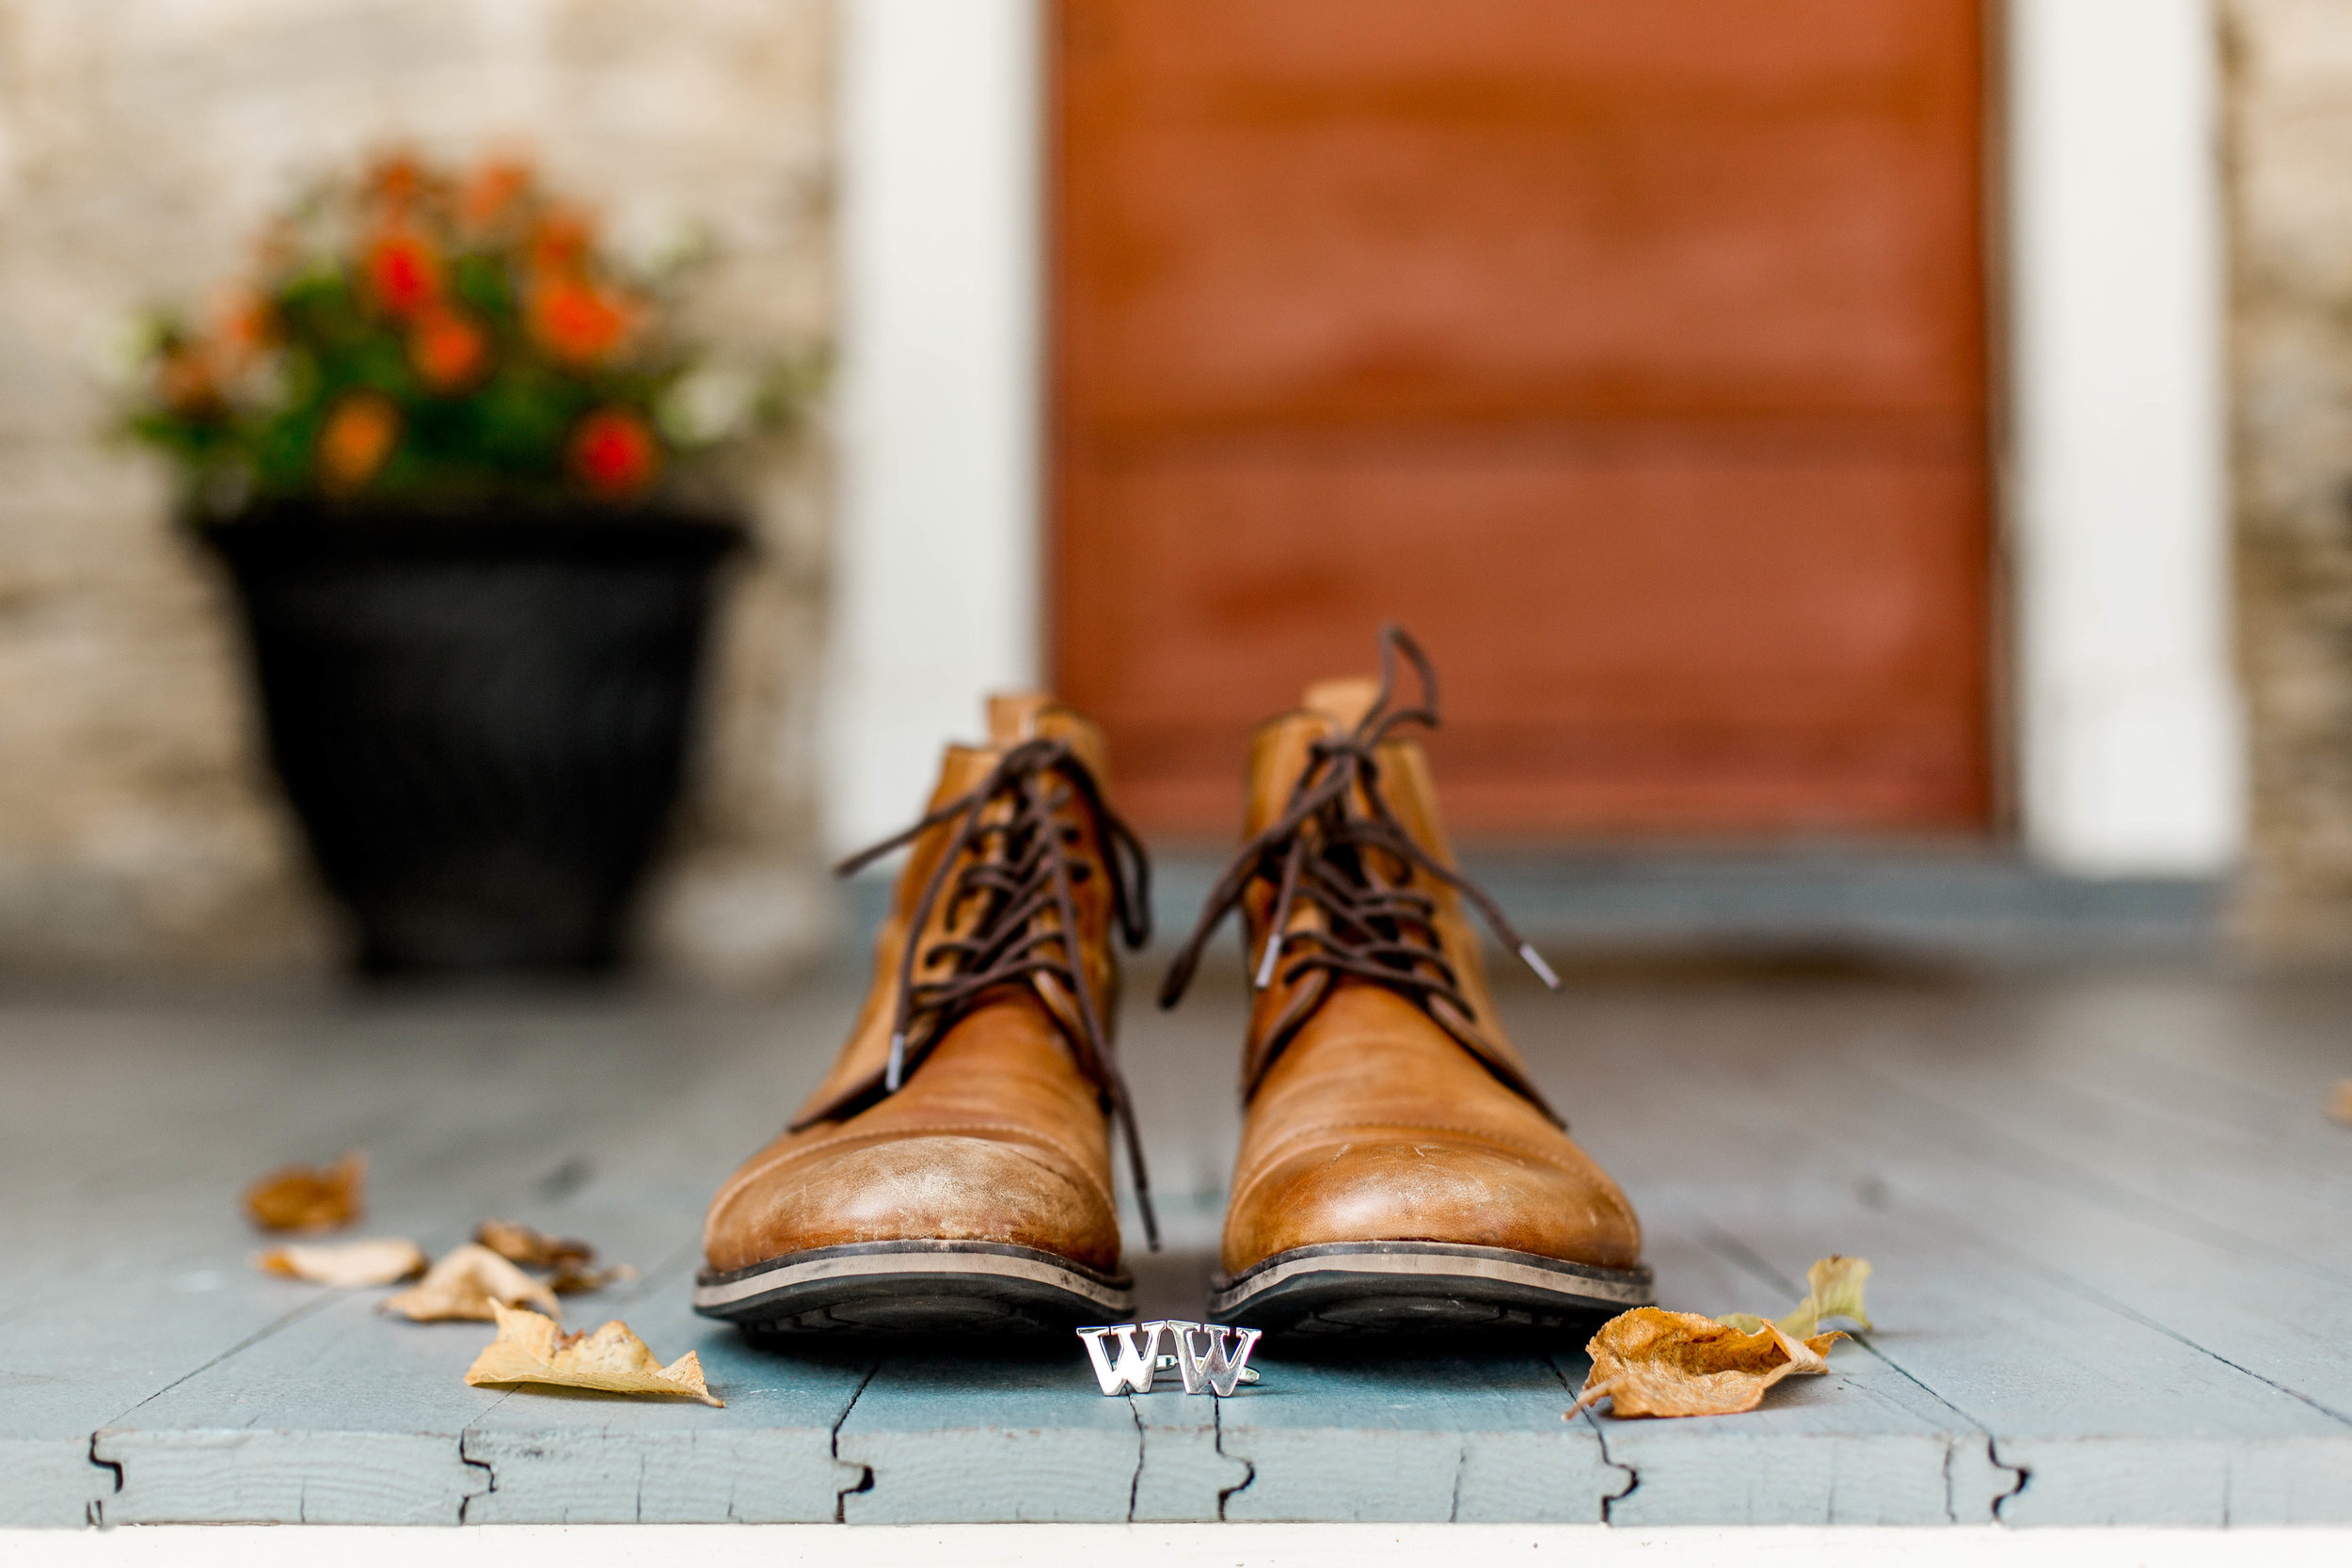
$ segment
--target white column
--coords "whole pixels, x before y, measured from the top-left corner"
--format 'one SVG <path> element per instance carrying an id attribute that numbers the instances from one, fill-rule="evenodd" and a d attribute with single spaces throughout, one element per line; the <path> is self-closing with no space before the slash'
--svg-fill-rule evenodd
<path id="1" fill-rule="evenodd" d="M 2230 652 L 2216 23 L 2206 0 L 2008 0 L 2012 449 L 2010 452 L 2024 831 L 2030 852 L 2057 868 L 2094 875 L 2211 873 L 2227 869 L 2242 847 L 2244 816 L 2240 721 Z"/>
<path id="2" fill-rule="evenodd" d="M 983 693 L 1035 683 L 1039 670 L 1041 66 L 1037 0 L 845 0 L 841 8 L 843 356 L 840 393 L 842 484 L 821 734 L 823 837 L 837 851 L 883 836 L 911 819 L 931 783 L 942 740 L 978 736 Z"/>

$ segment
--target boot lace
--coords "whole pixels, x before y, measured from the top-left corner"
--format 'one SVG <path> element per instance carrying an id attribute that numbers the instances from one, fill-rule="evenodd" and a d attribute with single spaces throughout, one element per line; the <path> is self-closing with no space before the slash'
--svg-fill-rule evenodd
<path id="1" fill-rule="evenodd" d="M 1374 703 L 1347 734 L 1317 739 L 1281 814 L 1241 849 L 1213 890 L 1192 932 L 1168 971 L 1159 1004 L 1172 1008 L 1191 983 L 1207 941 L 1258 883 L 1275 889 L 1264 942 L 1251 968 L 1252 990 L 1294 984 L 1314 970 L 1354 976 L 1404 995 L 1457 1036 L 1463 1031 L 1443 1013 L 1474 1029 L 1476 1014 L 1443 950 L 1430 882 L 1449 887 L 1476 908 L 1496 937 L 1553 990 L 1560 987 L 1555 974 L 1481 887 L 1429 854 L 1398 821 L 1383 792 L 1377 749 L 1402 724 L 1435 729 L 1439 721 L 1436 673 L 1417 641 L 1393 623 L 1380 630 L 1379 683 Z M 1541 1106 L 1541 1098 L 1502 1053 L 1472 1048 L 1491 1069 Z M 1400 654 L 1417 676 L 1421 699 L 1411 706 L 1393 706 Z M 1322 921 L 1290 929 L 1292 913 L 1303 902 L 1319 911 Z"/>
<path id="2" fill-rule="evenodd" d="M 1107 878 L 1114 927 L 1131 951 L 1150 937 L 1149 862 L 1137 837 L 1107 804 L 1090 769 L 1063 740 L 1041 737 L 1009 748 L 982 781 L 899 832 L 842 861 L 834 871 L 844 878 L 946 823 L 953 830 L 915 904 L 898 969 L 898 1000 L 885 1068 L 796 1125 L 803 1127 L 854 1113 L 898 1091 L 959 1021 L 993 990 L 1048 978 L 1067 990 L 1078 1016 L 1077 1031 L 1062 1030 L 1081 1074 L 1096 1086 L 1120 1129 L 1150 1247 L 1157 1250 L 1158 1233 L 1133 1106 L 1084 958 L 1074 889 L 1101 873 Z M 1102 857 L 1073 852 L 1085 833 L 1071 817 L 1073 804 L 1094 829 Z M 921 941 L 944 898 L 946 936 Z"/>

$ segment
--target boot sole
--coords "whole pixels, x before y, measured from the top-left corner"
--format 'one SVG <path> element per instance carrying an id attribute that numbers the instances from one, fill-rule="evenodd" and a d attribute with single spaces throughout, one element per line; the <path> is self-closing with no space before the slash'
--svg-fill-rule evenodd
<path id="1" fill-rule="evenodd" d="M 1106 1275 L 1044 1251 L 998 1243 L 929 1241 L 847 1244 L 789 1254 L 745 1268 L 697 1275 L 693 1309 L 761 1335 L 883 1335 L 1064 1330 L 1079 1324 L 1123 1321 L 1134 1316 L 1133 1282 L 1125 1275 Z"/>
<path id="2" fill-rule="evenodd" d="M 1214 1281 L 1208 1313 L 1216 1323 L 1272 1331 L 1319 1335 L 1390 1334 L 1468 1329 L 1545 1329 L 1569 1326 L 1656 1303 L 1650 1269 L 1611 1270 L 1504 1249 L 1435 1243 L 1370 1242 L 1314 1244 L 1273 1255 L 1240 1274 Z"/>

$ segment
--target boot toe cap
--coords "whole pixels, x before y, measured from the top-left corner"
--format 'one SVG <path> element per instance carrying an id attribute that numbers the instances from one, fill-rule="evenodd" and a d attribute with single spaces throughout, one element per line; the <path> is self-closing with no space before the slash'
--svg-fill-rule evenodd
<path id="1" fill-rule="evenodd" d="M 1556 1162 L 1481 1140 L 1410 1135 L 1356 1139 L 1290 1151 L 1236 1193 L 1225 1230 L 1224 1265 L 1232 1274 L 1272 1256 L 1304 1246 L 1345 1242 L 1414 1241 L 1494 1247 L 1606 1268 L 1630 1268 L 1640 1260 L 1640 1227 L 1628 1202 L 1608 1178 L 1569 1145 L 1570 1161 Z"/>
<path id="2" fill-rule="evenodd" d="M 706 1227 L 706 1253 L 712 1268 L 727 1272 L 796 1252 L 853 1243 L 907 1241 L 977 1241 L 1032 1247 L 1098 1269 L 1116 1269 L 1119 1254 L 1119 1224 L 1107 1196 L 1041 1151 L 1003 1138 L 945 1133 L 836 1146 L 783 1162 L 737 1185 L 713 1209 Z"/>

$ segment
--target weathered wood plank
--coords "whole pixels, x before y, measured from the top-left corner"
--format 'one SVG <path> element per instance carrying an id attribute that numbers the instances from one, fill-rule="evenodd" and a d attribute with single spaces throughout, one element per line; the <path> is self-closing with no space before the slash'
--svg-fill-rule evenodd
<path id="1" fill-rule="evenodd" d="M 484 1469 L 489 1484 L 463 1509 L 469 1523 L 825 1522 L 836 1519 L 840 1494 L 860 1484 L 862 1469 L 833 1458 L 833 1433 L 875 1364 L 875 1353 L 819 1345 L 789 1354 L 753 1348 L 735 1331 L 692 1315 L 684 1268 L 674 1268 L 644 1292 L 573 1299 L 573 1319 L 580 1327 L 621 1316 L 667 1361 L 691 1348 L 725 1408 L 524 1388 L 498 1402 L 465 1427 L 460 1444 L 466 1461 Z"/>
<path id="2" fill-rule="evenodd" d="M 1165 1385 L 1149 1395 L 1128 1397 L 1142 1434 L 1142 1455 L 1130 1516 L 1134 1522 L 1213 1521 L 1221 1517 L 1225 1497 L 1250 1482 L 1252 1472 L 1249 1463 L 1222 1451 L 1219 1419 L 1222 1402 L 1212 1396 L 1190 1396 Z"/>
<path id="3" fill-rule="evenodd" d="M 2047 1182 L 2101 1198 L 2120 1212 L 2169 1211 L 2210 1239 L 2260 1242 L 2280 1268 L 2315 1272 L 2352 1288 L 2352 1182 L 2342 1174 L 2185 1117 L 2152 1115 L 2148 1106 L 2027 1069 L 2015 1075 L 2019 1081 L 1996 1085 L 1909 1056 L 1891 1053 L 1871 1066 L 1892 1085 L 1919 1097 L 1949 1140 L 1984 1150 L 2006 1164 L 2046 1172 Z"/>
<path id="4" fill-rule="evenodd" d="M 1531 1352 L 1499 1351 L 1469 1354 L 1387 1350 L 1373 1342 L 1321 1352 L 1268 1343 L 1258 1353 L 1263 1382 L 1219 1402 L 1223 1453 L 1249 1463 L 1250 1480 L 1225 1499 L 1227 1520 L 1340 1519 L 1371 1522 L 1471 1520 L 1523 1522 L 1599 1521 L 1605 1499 L 1625 1489 L 1626 1476 L 1611 1466 L 1590 1427 L 1563 1418 L 1572 1396 L 1551 1362 Z"/>
<path id="5" fill-rule="evenodd" d="M 1709 1209 L 1729 1234 L 1784 1274 L 1828 1251 L 1851 1251 L 1873 1259 L 1872 1313 L 1883 1326 L 1869 1337 L 1871 1348 L 1994 1435 L 1994 1459 L 2025 1472 L 2025 1483 L 1998 1508 L 2004 1522 L 2047 1524 L 2158 1523 L 2205 1526 L 2352 1520 L 2352 1429 L 2312 1405 L 2031 1263 L 1995 1240 L 1965 1233 L 1936 1216 L 1895 1206 L 1869 1208 L 1818 1192 L 1754 1195 L 1741 1201 L 1712 1194 Z M 2239 1457 L 2261 1450 L 2265 1475 L 2242 1475 Z M 2271 1486 L 2267 1475 L 2292 1476 L 2292 1486 Z"/>
<path id="6" fill-rule="evenodd" d="M 835 1456 L 871 1470 L 871 1487 L 844 1495 L 843 1519 L 850 1523 L 1124 1521 L 1131 1515 L 1145 1437 L 1130 1400 L 1100 1396 L 1075 1338 L 1012 1343 L 996 1352 L 898 1350 L 884 1359 L 838 1428 Z"/>
<path id="7" fill-rule="evenodd" d="M 1896 1301 L 1872 1348 L 1994 1435 L 1994 1458 L 2028 1473 L 2025 1486 L 1998 1509 L 2009 1522 L 2099 1523 L 2116 1519 L 2208 1523 L 2343 1518 L 2338 1453 L 2344 1428 L 2325 1412 L 2078 1279 L 2086 1241 L 2137 1218 L 2138 1284 L 2125 1292 L 2151 1304 L 2167 1274 L 2172 1307 L 2211 1295 L 2201 1327 L 2215 1331 L 2234 1309 L 2238 1348 L 2307 1383 L 2321 1368 L 2320 1345 L 2342 1319 L 2314 1294 L 2315 1279 L 2293 1280 L 2257 1237 L 2233 1256 L 2225 1232 L 2143 1192 L 2120 1203 L 2116 1187 L 2079 1180 L 2080 1164 L 2026 1157 L 2006 1130 L 1890 1085 L 1885 1063 L 1928 1060 L 1976 1093 L 1995 1098 L 2033 1070 L 2017 1022 L 1963 997 L 1878 997 L 1842 1016 L 1813 999 L 1744 998 L 1718 1038 L 1703 1028 L 1645 1032 L 1640 1053 L 1581 1053 L 1588 1127 L 1675 1127 L 1676 1138 L 1627 1146 L 1620 1167 L 1653 1220 L 1672 1206 L 1708 1214 L 1793 1286 L 1811 1256 L 1858 1251 L 1881 1264 L 1873 1302 Z M 2232 1474 L 2230 1454 L 2256 1442 L 2291 1486 Z M 2268 1337 L 2280 1307 L 2259 1297 L 2278 1289 L 2310 1327 Z M 1981 1210 L 1980 1194 L 1998 1186 L 2009 1199 L 1997 1221 Z M 2108 1282 L 2131 1286 L 2130 1270 L 2108 1269 Z"/>
<path id="8" fill-rule="evenodd" d="M 122 1488 L 105 1511 L 116 1523 L 281 1521 L 358 1524 L 456 1523 L 469 1497 L 487 1488 L 487 1473 L 465 1462 L 459 1433 L 502 1397 L 498 1391 L 466 1387 L 462 1374 L 491 1336 L 482 1324 L 412 1324 L 381 1318 L 373 1309 L 380 1291 L 345 1296 L 142 1403 L 99 1433 L 96 1457 L 122 1465 Z"/>
<path id="9" fill-rule="evenodd" d="M 771 1133 L 790 1091 L 776 1082 L 776 1047 L 765 1037 L 771 1027 L 792 1037 L 787 1053 L 818 1054 L 840 1025 L 835 1003 L 825 999 L 787 1013 L 707 1066 L 697 1094 L 662 1096 L 596 1146 L 594 1179 L 557 1200 L 520 1201 L 501 1212 L 522 1222 L 595 1241 L 609 1259 L 664 1260 L 640 1285 L 565 1302 L 576 1327 L 622 1317 L 666 1360 L 693 1348 L 725 1408 L 516 1390 L 469 1424 L 462 1437 L 466 1458 L 487 1468 L 492 1485 L 466 1505 L 468 1523 L 755 1522 L 834 1521 L 841 1493 L 859 1484 L 864 1469 L 834 1459 L 832 1434 L 879 1359 L 879 1351 L 820 1344 L 783 1351 L 755 1348 L 732 1329 L 691 1314 L 689 1293 L 704 1202 L 732 1161 Z"/>
<path id="10" fill-rule="evenodd" d="M 1750 1417 L 1675 1423 L 1560 1419 L 1585 1368 L 1577 1354 L 1456 1357 L 1375 1344 L 1312 1356 L 1261 1350 L 1267 1384 L 1232 1398 L 1099 1398 L 1073 1340 L 996 1368 L 909 1345 L 866 1382 L 869 1353 L 772 1354 L 687 1314 L 682 1286 L 710 1184 L 769 1132 L 838 1035 L 840 992 L 773 1009 L 396 1005 L 339 1012 L 304 1002 L 176 1021 L 165 1010 L 87 1009 L 0 1034 L 12 1096 L 0 1105 L 0 1245 L 28 1265 L 0 1275 L 0 1518 L 79 1524 L 92 1501 L 119 1518 L 810 1518 L 841 1516 L 855 1519 L 1599 1518 L 1632 1524 L 2000 1517 L 2012 1523 L 2352 1519 L 2349 1256 L 2320 1208 L 2341 1190 L 2325 1123 L 2301 1123 L 2303 1086 L 2328 1070 L 2319 1004 L 2204 992 L 2198 984 L 2060 980 L 1978 987 L 1806 985 L 1592 988 L 1568 1003 L 1509 1004 L 1530 1056 L 1644 1211 L 1668 1307 L 1779 1311 L 1815 1255 L 1870 1255 L 1881 1330 Z M 582 1235 L 656 1272 L 637 1293 L 569 1303 L 576 1326 L 625 1316 L 664 1356 L 698 1347 L 728 1410 L 464 1389 L 460 1374 L 490 1330 L 382 1323 L 368 1303 L 251 1275 L 232 1196 L 258 1164 L 357 1144 L 376 1154 L 374 1230 L 446 1246 L 491 1213 Z M 1232 1132 L 1228 1019 L 1136 1014 L 1126 1050 L 1169 1094 L 1144 1111 L 1168 1199 L 1171 1253 L 1136 1266 L 1152 1314 L 1197 1313 Z M 2270 1194 L 2268 1217 L 2228 1223 Z"/>
<path id="11" fill-rule="evenodd" d="M 1646 1527 L 1695 1524 L 1901 1524 L 1991 1523 L 1997 1499 L 2016 1487 L 2018 1476 L 1993 1464 L 1990 1434 L 1921 1386 L 1865 1343 L 1835 1348 L 1829 1375 L 1783 1382 L 1756 1413 L 1692 1420 L 1618 1419 L 1602 1414 L 1594 1418 L 1610 1460 L 1632 1472 L 1633 1485 L 1609 1508 L 1610 1522 Z M 1791 1304 L 1778 1283 L 1745 1273 L 1699 1238 L 1705 1223 L 1679 1210 L 1651 1208 L 1647 1246 L 1664 1307 L 1713 1316 L 1735 1310 L 1776 1316 Z"/>
<path id="12" fill-rule="evenodd" d="M 2282 1267 L 2268 1243 L 2081 1179 L 2087 1167 L 2042 1161 L 1930 1100 L 1886 1087 L 1875 1075 L 1832 1055 L 1719 1064 L 1713 1073 L 1734 1091 L 1722 1102 L 1686 1106 L 1679 1113 L 1699 1147 L 1747 1162 L 1740 1180 L 1724 1180 L 1730 1196 L 1787 1180 L 1791 1210 L 1822 1202 L 1808 1182 L 1837 1189 L 1868 1208 L 1899 1199 L 1915 1223 L 1944 1223 L 1991 1239 L 2090 1298 L 2103 1299 L 2342 1418 L 2352 1414 L 2352 1362 L 2340 1350 L 2352 1327 L 2352 1298 L 2324 1268 Z M 1807 1113 L 1757 1131 L 1748 1111 L 1759 1101 L 1745 1091 L 1770 1081 Z M 2002 1076 L 2023 1080 L 2030 1070 L 2004 1055 Z M 1802 1259 L 1789 1259 L 1785 1276 L 1793 1281 Z"/>
<path id="13" fill-rule="evenodd" d="M 91 1434 L 106 1421 L 252 1338 L 312 1307 L 312 1291 L 228 1270 L 178 1271 L 156 1277 L 132 1262 L 117 1270 L 84 1270 L 43 1308 L 19 1311 L 0 1326 L 0 1439 L 11 1452 L 41 1458 L 0 1472 L 0 1514 L 23 1524 L 76 1525 L 111 1505 L 118 1477 L 90 1459 Z"/>
<path id="14" fill-rule="evenodd" d="M 461 1373 L 489 1337 L 485 1325 L 415 1325 L 378 1317 L 372 1308 L 383 1291 L 339 1295 L 251 1274 L 244 1259 L 256 1244 L 234 1226 L 233 1188 L 206 1168 L 210 1215 L 200 1225 L 227 1305 L 261 1299 L 276 1308 L 265 1327 L 176 1372 L 162 1393 L 124 1386 L 81 1418 L 99 1433 L 97 1455 L 121 1466 L 121 1491 L 105 1503 L 109 1518 L 129 1521 L 306 1518 L 373 1523 L 448 1522 L 488 1484 L 490 1472 L 462 1454 L 462 1430 L 504 1396 L 464 1387 Z M 662 1074 L 702 1066 L 694 1050 L 674 1049 L 659 1067 L 610 1019 L 583 1039 L 554 1019 L 535 1019 L 514 1037 L 495 1030 L 491 1019 L 423 1020 L 419 1037 L 358 1056 L 339 1050 L 313 1065 L 353 1141 L 373 1148 L 371 1230 L 411 1234 L 436 1252 L 457 1243 L 482 1216 L 515 1213 L 556 1176 L 561 1186 L 590 1180 L 598 1151 L 666 1101 L 656 1090 Z M 646 1235 L 668 1251 L 691 1231 L 691 1214 L 657 1214 Z M 82 1320 L 61 1327 L 102 1359 L 119 1354 Z M 686 1158 L 716 1158 L 690 1145 Z M 178 1327 L 191 1315 L 165 1315 Z"/>
<path id="15" fill-rule="evenodd" d="M 2084 1194 L 2063 1180 L 2035 1180 L 1990 1150 L 1977 1159 L 1932 1163 L 1916 1158 L 1921 1146 L 1931 1147 L 1942 1118 L 1931 1107 L 1881 1100 L 1870 1128 L 1854 1141 L 1874 1154 L 1886 1197 L 1911 1212 L 1933 1213 L 1994 1239 L 2055 1278 L 2060 1278 L 2344 1420 L 2352 1423 L 2352 1360 L 2342 1349 L 2352 1335 L 2352 1291 L 2313 1270 L 2280 1266 L 2258 1239 L 2233 1237 L 2137 1205 L 2117 1206 L 2106 1193 Z"/>
<path id="16" fill-rule="evenodd" d="M 88 1522 L 111 1492 L 110 1473 L 90 1463 L 87 1441 L 0 1438 L 0 1528 L 69 1527 Z"/>
<path id="17" fill-rule="evenodd" d="M 0 1360 L 22 1391 L 0 1402 L 0 1438 L 80 1448 L 82 1475 L 49 1465 L 46 1500 L 28 1476 L 8 1489 L 10 1506 L 61 1521 L 78 1519 L 113 1489 L 113 1473 L 87 1464 L 90 1433 L 124 1410 L 305 1308 L 312 1293 L 253 1275 L 246 1259 L 259 1243 L 235 1212 L 237 1190 L 256 1173 L 257 1124 L 267 1124 L 289 1153 L 331 1152 L 346 1144 L 366 1117 L 342 1094 L 283 1096 L 284 1084 L 303 1081 L 303 1060 L 317 1057 L 315 1025 L 298 1030 L 286 1011 L 265 1006 L 211 1017 L 155 1008 L 12 1007 L 0 1044 L 11 1093 L 0 1105 L 0 1166 L 10 1201 L 0 1209 L 0 1247 L 12 1265 L 0 1273 Z"/>

